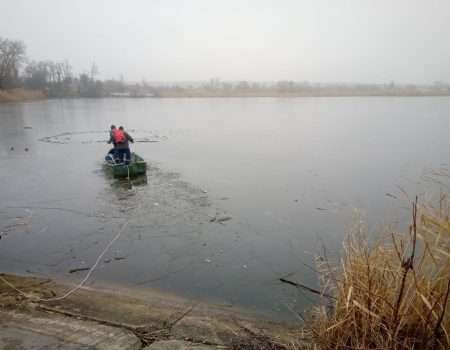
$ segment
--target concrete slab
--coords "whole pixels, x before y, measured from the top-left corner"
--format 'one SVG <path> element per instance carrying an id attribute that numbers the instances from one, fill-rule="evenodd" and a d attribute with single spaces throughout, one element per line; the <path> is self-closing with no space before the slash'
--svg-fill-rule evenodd
<path id="1" fill-rule="evenodd" d="M 9 334 L 10 336 L 3 337 L 7 345 L 15 346 L 19 350 L 21 345 L 25 349 L 29 349 L 19 341 L 29 342 L 33 344 L 35 340 L 41 347 L 35 349 L 53 349 L 52 344 L 61 344 L 68 347 L 67 349 L 112 350 L 138 350 L 142 346 L 141 342 L 133 333 L 121 328 L 106 326 L 94 322 L 42 312 L 35 310 L 31 312 L 15 310 L 0 310 L 0 326 L 3 334 Z M 21 333 L 26 335 L 25 339 L 12 337 L 15 334 L 20 335 Z"/>
<path id="2" fill-rule="evenodd" d="M 0 327 L 0 350 L 48 350 L 52 349 L 67 350 L 94 350 L 94 348 L 87 346 L 83 346 L 79 344 L 65 342 L 56 338 L 27 331 L 8 328 Z"/>
<path id="3" fill-rule="evenodd" d="M 172 326 L 171 335 L 177 339 L 189 339 L 197 342 L 222 345 L 237 344 L 241 338 L 245 338 L 246 334 L 230 323 L 230 325 L 222 322 L 218 322 L 216 319 L 208 317 L 201 317 L 203 318 L 186 316 Z M 237 329 L 233 330 L 230 326 Z"/>
<path id="4" fill-rule="evenodd" d="M 218 347 L 208 345 L 192 343 L 187 341 L 179 340 L 165 340 L 163 341 L 157 341 L 146 347 L 142 350 L 214 350 Z"/>
<path id="5" fill-rule="evenodd" d="M 205 303 L 150 291 L 132 288 L 97 288 L 81 288 L 63 300 L 39 301 L 32 298 L 51 298 L 65 294 L 73 287 L 42 279 L 8 275 L 7 280 L 15 286 L 33 296 L 28 299 L 4 283 L 0 283 L 0 325 L 43 334 L 53 334 L 48 332 L 53 326 L 57 328 L 64 324 L 63 319 L 70 323 L 78 320 L 80 331 L 71 329 L 69 325 L 62 327 L 65 331 L 59 333 L 58 339 L 87 346 L 93 346 L 97 349 L 113 349 L 114 340 L 123 341 L 125 345 L 114 345 L 118 349 L 139 349 L 141 344 L 133 333 L 123 329 L 133 330 L 140 334 L 163 332 L 165 338 L 191 341 L 196 343 L 213 344 L 218 346 L 251 345 L 257 342 L 272 342 L 291 349 L 302 349 L 304 344 L 302 327 L 244 317 L 236 313 Z M 19 316 L 13 317 L 12 310 L 20 311 L 26 307 L 35 318 L 42 318 L 34 327 L 20 328 L 21 321 Z M 109 337 L 107 330 L 101 327 L 108 327 L 113 330 Z M 2 317 L 4 312 L 9 312 L 8 317 Z M 127 336 L 131 337 L 130 343 L 125 341 Z M 48 325 L 43 329 L 40 324 Z M 29 320 L 25 324 L 34 324 Z M 59 320 L 54 326 L 55 320 Z M 110 337 L 112 342 L 108 343 Z"/>

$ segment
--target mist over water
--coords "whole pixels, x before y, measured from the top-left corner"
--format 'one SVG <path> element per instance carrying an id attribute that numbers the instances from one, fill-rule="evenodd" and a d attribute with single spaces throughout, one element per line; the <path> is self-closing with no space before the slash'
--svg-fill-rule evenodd
<path id="1" fill-rule="evenodd" d="M 161 290 L 231 306 L 245 306 L 259 316 L 275 319 L 294 320 L 284 304 L 299 310 L 308 305 L 308 299 L 291 286 L 281 284 L 277 279 L 289 274 L 290 278 L 312 286 L 316 283 L 316 275 L 299 261 L 313 264 L 312 256 L 318 244 L 325 244 L 335 256 L 350 223 L 354 206 L 363 206 L 367 232 L 380 229 L 383 223 L 408 219 L 410 199 L 404 196 L 398 185 L 414 196 L 418 186 L 403 177 L 419 179 L 424 167 L 437 169 L 447 160 L 450 98 L 386 98 L 355 98 L 175 99 L 142 99 L 58 100 L 0 105 L 2 124 L 0 132 L 0 175 L 2 179 L 0 214 L 0 264 L 2 271 L 41 276 L 78 283 L 85 272 L 69 273 L 71 269 L 90 266 L 134 211 L 135 215 L 120 238 L 103 258 L 88 284 L 103 280 Z M 111 178 L 102 168 L 102 159 L 107 150 L 108 129 L 111 124 L 123 125 L 136 140 L 131 149 L 146 159 L 149 167 L 146 178 L 135 180 L 133 184 Z M 232 217 L 219 223 L 217 217 Z"/>

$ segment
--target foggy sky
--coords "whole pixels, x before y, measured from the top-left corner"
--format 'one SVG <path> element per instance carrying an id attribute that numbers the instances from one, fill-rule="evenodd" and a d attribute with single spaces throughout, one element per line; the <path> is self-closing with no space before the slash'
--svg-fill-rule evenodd
<path id="1" fill-rule="evenodd" d="M 450 0 L 196 0 L 0 0 L 0 37 L 25 41 L 29 60 L 68 60 L 75 73 L 89 70 L 93 61 L 98 67 L 101 79 L 118 78 L 123 73 L 125 80 L 168 81 L 198 81 L 218 77 L 222 80 L 275 81 L 279 80 L 312 81 L 319 82 L 428 83 L 438 80 L 450 82 Z"/>

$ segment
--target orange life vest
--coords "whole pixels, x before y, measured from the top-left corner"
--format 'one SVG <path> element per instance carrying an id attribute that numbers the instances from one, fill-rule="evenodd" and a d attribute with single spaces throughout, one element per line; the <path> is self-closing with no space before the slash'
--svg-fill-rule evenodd
<path id="1" fill-rule="evenodd" d="M 115 129 L 114 130 L 114 137 L 115 143 L 121 143 L 125 142 L 124 130 Z"/>

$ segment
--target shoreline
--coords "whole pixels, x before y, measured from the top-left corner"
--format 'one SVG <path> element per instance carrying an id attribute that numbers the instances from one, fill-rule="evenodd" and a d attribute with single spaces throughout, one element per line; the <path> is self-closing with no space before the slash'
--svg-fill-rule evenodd
<path id="1" fill-rule="evenodd" d="M 446 97 L 450 96 L 450 92 L 445 91 L 441 92 L 415 92 L 411 91 L 403 92 L 394 92 L 390 93 L 373 91 L 372 92 L 354 91 L 334 91 L 287 93 L 267 92 L 243 93 L 245 92 L 237 93 L 209 92 L 199 91 L 167 92 L 163 91 L 153 96 L 113 96 L 89 97 L 89 99 L 125 99 L 155 99 L 178 98 L 269 98 L 316 97 Z M 51 98 L 47 97 L 40 91 L 17 88 L 10 90 L 0 90 L 0 103 L 53 100 L 68 99 L 87 99 L 84 97 L 71 97 L 71 96 L 56 98 Z"/>
<path id="2" fill-rule="evenodd" d="M 351 91 L 347 92 L 343 91 L 327 92 L 314 92 L 292 93 L 263 92 L 257 93 L 222 93 L 190 91 L 183 92 L 162 92 L 157 96 L 150 98 L 228 98 L 245 97 L 249 98 L 256 97 L 254 98 L 263 97 L 274 97 L 278 98 L 289 97 L 439 97 L 450 96 L 450 92 L 397 92 L 393 93 L 377 92 L 365 92 Z M 147 97 L 139 97 L 143 99 Z"/>
<path id="3" fill-rule="evenodd" d="M 130 349 L 138 349 L 157 341 L 169 342 L 180 341 L 188 341 L 194 344 L 209 344 L 213 350 L 218 347 L 225 348 L 238 346 L 239 349 L 253 349 L 255 345 L 277 344 L 276 349 L 302 349 L 306 344 L 301 335 L 301 326 L 257 319 L 238 314 L 200 300 L 190 300 L 166 294 L 126 287 L 115 288 L 83 287 L 61 300 L 56 300 L 72 290 L 71 286 L 57 283 L 49 279 L 2 274 L 1 276 L 22 292 L 18 292 L 0 279 L 0 326 L 4 329 L 27 332 L 57 338 L 62 342 L 73 343 L 84 346 L 91 345 L 98 332 L 113 332 L 125 331 L 126 337 L 130 342 Z M 113 348 L 106 340 L 96 345 L 95 349 Z M 83 334 L 67 334 L 67 328 L 84 329 Z"/>
<path id="4" fill-rule="evenodd" d="M 0 90 L 0 103 L 17 102 L 44 100 L 46 96 L 40 91 L 32 90 L 28 90 L 20 88 L 8 90 Z"/>

